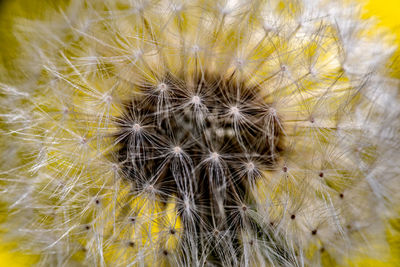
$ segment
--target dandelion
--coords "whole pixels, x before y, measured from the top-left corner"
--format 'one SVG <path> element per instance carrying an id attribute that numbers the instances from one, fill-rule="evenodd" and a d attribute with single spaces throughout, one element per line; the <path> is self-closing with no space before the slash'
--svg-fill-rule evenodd
<path id="1" fill-rule="evenodd" d="M 14 29 L 24 50 L 19 63 L 25 76 L 17 79 L 5 77 L 1 85 L 1 130 L 2 162 L 0 176 L 1 199 L 6 205 L 4 212 L 9 214 L 2 227 L 7 230 L 7 237 L 17 241 L 21 250 L 40 255 L 39 265 L 48 266 L 326 266 L 347 264 L 347 260 L 364 255 L 384 259 L 388 245 L 385 234 L 390 219 L 396 216 L 393 206 L 399 201 L 399 119 L 398 81 L 390 77 L 390 62 L 394 49 L 386 37 L 371 33 L 372 22 L 360 19 L 359 6 L 343 1 L 276 1 L 140 0 L 96 1 L 72 0 L 65 9 L 50 12 L 48 20 L 20 21 Z"/>

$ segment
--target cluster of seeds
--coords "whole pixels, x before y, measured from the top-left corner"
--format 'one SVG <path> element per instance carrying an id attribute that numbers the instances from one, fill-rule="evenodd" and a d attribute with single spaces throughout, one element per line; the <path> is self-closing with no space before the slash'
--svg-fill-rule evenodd
<path id="1" fill-rule="evenodd" d="M 128 103 L 122 117 L 116 120 L 119 130 L 115 137 L 119 146 L 118 161 L 123 167 L 124 176 L 134 184 L 134 190 L 138 193 L 151 190 L 160 201 L 167 203 L 172 195 L 176 197 L 178 213 L 183 220 L 185 229 L 197 229 L 193 232 L 188 232 L 196 242 L 202 243 L 202 239 L 213 239 L 212 243 L 218 244 L 216 231 L 232 231 L 234 235 L 226 235 L 227 243 L 237 245 L 239 232 L 251 222 L 246 211 L 253 205 L 255 195 L 251 192 L 257 191 L 256 183 L 265 171 L 275 169 L 281 147 L 282 129 L 276 112 L 262 97 L 261 87 L 247 85 L 233 74 L 229 77 L 207 74 L 197 74 L 192 81 L 185 81 L 181 78 L 166 74 L 158 85 L 143 85 L 140 92 Z M 218 250 L 213 254 L 220 260 L 223 255 L 218 255 Z"/>

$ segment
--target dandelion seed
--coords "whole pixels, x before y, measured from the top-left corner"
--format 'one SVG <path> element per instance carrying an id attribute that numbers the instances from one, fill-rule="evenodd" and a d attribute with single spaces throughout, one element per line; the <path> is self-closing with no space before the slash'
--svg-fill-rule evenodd
<path id="1" fill-rule="evenodd" d="M 317 230 L 315 229 L 313 230 L 312 230 L 311 234 L 314 235 L 318 234 L 317 233 Z"/>

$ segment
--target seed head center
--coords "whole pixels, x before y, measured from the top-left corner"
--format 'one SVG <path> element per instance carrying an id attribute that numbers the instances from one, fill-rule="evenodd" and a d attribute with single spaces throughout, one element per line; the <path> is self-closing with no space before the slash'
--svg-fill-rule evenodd
<path id="1" fill-rule="evenodd" d="M 160 83 L 157 87 L 157 88 L 160 92 L 164 92 L 168 90 L 168 85 L 164 83 Z"/>
<path id="2" fill-rule="evenodd" d="M 132 126 L 132 128 L 134 132 L 138 132 L 141 131 L 142 128 L 140 124 L 136 123 Z"/>
<path id="3" fill-rule="evenodd" d="M 218 161 L 220 156 L 217 152 L 212 152 L 210 155 L 211 160 L 216 161 Z"/>
<path id="4" fill-rule="evenodd" d="M 251 172 L 252 171 L 255 169 L 255 166 L 253 162 L 248 162 L 246 165 L 246 167 L 247 171 Z"/>
<path id="5" fill-rule="evenodd" d="M 201 102 L 201 100 L 199 96 L 196 95 L 192 97 L 191 102 L 191 103 L 195 105 L 199 105 Z"/>
<path id="6" fill-rule="evenodd" d="M 271 120 L 271 113 L 276 114 L 275 110 L 262 99 L 262 87 L 248 84 L 240 78 L 218 74 L 198 74 L 193 77 L 187 77 L 180 74 L 170 73 L 158 78 L 163 82 L 150 86 L 151 81 L 144 82 L 140 95 L 134 95 L 120 120 L 124 123 L 116 137 L 120 143 L 118 157 L 122 173 L 133 182 L 134 187 L 148 194 L 155 195 L 162 201 L 169 201 L 165 196 L 175 195 L 179 200 L 179 208 L 190 217 L 194 211 L 204 214 L 204 219 L 208 220 L 207 214 L 216 214 L 221 218 L 233 217 L 231 206 L 241 206 L 244 202 L 253 181 L 262 177 L 262 172 L 276 166 L 281 148 L 278 142 L 281 135 L 278 115 Z M 241 210 L 248 212 L 248 208 L 244 206 Z M 129 125 L 128 132 L 125 125 Z M 146 131 L 142 133 L 145 126 Z"/>
<path id="7" fill-rule="evenodd" d="M 182 151 L 181 147 L 177 146 L 173 148 L 173 152 L 176 154 L 180 154 Z"/>
<path id="8" fill-rule="evenodd" d="M 238 116 L 240 113 L 240 111 L 238 107 L 237 106 L 233 106 L 231 107 L 230 108 L 230 114 L 236 116 Z"/>

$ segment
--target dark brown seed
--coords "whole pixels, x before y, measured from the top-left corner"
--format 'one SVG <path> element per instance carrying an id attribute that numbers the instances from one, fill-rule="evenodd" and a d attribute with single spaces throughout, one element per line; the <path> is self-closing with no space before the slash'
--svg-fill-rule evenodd
<path id="1" fill-rule="evenodd" d="M 312 235 L 316 235 L 317 233 L 317 229 L 313 229 L 315 230 L 312 230 L 311 234 L 312 232 Z"/>

